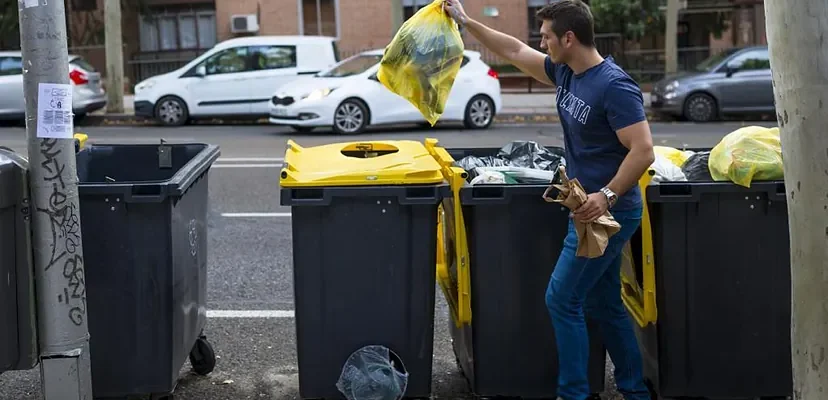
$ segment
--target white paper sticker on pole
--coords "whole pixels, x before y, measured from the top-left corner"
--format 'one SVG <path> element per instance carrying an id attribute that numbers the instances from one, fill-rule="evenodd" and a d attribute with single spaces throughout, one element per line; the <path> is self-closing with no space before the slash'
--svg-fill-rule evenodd
<path id="1" fill-rule="evenodd" d="M 73 131 L 72 98 L 73 90 L 71 85 L 67 84 L 39 83 L 38 96 L 37 137 L 42 138 L 69 139 L 73 139 Z"/>
<path id="2" fill-rule="evenodd" d="M 24 0 L 24 7 L 27 8 L 36 7 L 40 5 L 40 0 Z"/>

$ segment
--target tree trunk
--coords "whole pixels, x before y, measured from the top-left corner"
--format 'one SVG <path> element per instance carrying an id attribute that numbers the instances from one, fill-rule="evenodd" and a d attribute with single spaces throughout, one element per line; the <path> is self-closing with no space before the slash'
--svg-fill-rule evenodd
<path id="1" fill-rule="evenodd" d="M 792 281 L 791 330 L 792 362 L 795 400 L 825 399 L 828 394 L 828 269 L 828 130 L 828 36 L 821 22 L 828 21 L 828 3 L 824 0 L 806 0 L 784 1 L 765 1 L 766 22 L 778 122 L 781 132 L 789 217 L 791 276 Z"/>

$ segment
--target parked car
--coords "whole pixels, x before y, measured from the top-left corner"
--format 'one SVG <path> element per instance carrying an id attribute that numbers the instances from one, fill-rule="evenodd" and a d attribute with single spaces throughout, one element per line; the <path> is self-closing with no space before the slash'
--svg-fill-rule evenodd
<path id="1" fill-rule="evenodd" d="M 76 118 L 80 118 L 87 114 L 99 110 L 107 105 L 107 96 L 101 85 L 101 74 L 82 57 L 77 55 L 69 55 L 69 81 L 73 88 L 73 112 Z M 26 109 L 24 97 L 23 62 L 22 53 L 18 51 L 1 51 L 0 56 L 0 119 L 9 120 L 24 120 Z"/>
<path id="2" fill-rule="evenodd" d="M 275 93 L 270 104 L 270 123 L 291 126 L 294 130 L 307 132 L 319 127 L 332 127 L 335 132 L 345 134 L 361 133 L 370 125 L 418 123 L 428 124 L 417 108 L 407 100 L 389 90 L 378 81 L 377 74 L 384 50 L 373 50 L 358 54 L 343 61 L 332 68 L 314 76 L 302 78 L 284 86 Z M 441 121 L 462 121 L 467 128 L 481 129 L 488 128 L 502 106 L 501 89 L 497 73 L 482 60 L 479 52 L 466 50 L 459 72 L 448 98 Z"/>
<path id="3" fill-rule="evenodd" d="M 266 117 L 269 113 L 268 105 L 273 91 L 302 75 L 313 75 L 334 65 L 339 61 L 336 39 L 331 37 L 315 36 L 253 36 L 224 41 L 179 69 L 139 82 L 135 87 L 134 107 L 136 116 L 154 118 L 163 124 L 172 126 L 185 124 L 192 118 L 227 116 L 244 117 Z"/>
<path id="4" fill-rule="evenodd" d="M 729 49 L 710 57 L 699 64 L 693 70 L 663 79 L 654 84 L 651 94 L 651 108 L 656 112 L 683 117 L 695 122 L 713 121 L 727 113 L 774 113 L 775 105 L 771 71 L 767 46 L 755 46 L 753 47 Z"/>

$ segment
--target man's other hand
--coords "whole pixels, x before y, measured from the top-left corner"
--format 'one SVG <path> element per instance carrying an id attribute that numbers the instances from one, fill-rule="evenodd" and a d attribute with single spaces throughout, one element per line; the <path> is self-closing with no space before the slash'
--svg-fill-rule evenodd
<path id="1" fill-rule="evenodd" d="M 573 216 L 576 221 L 586 223 L 594 222 L 608 210 L 608 202 L 606 196 L 600 192 L 588 194 L 586 202 L 573 212 Z"/>

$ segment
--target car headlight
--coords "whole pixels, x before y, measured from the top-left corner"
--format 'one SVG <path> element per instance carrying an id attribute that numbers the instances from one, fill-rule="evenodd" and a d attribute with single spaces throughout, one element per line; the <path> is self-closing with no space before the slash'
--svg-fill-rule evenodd
<path id="1" fill-rule="evenodd" d="M 329 95 L 332 91 L 333 90 L 329 88 L 326 88 L 322 89 L 318 89 L 314 90 L 304 97 L 304 99 L 309 100 L 318 100 L 323 98 Z"/>
<path id="2" fill-rule="evenodd" d="M 677 81 L 672 81 L 674 82 L 670 82 L 665 88 L 666 93 L 667 92 L 671 92 L 677 90 L 679 87 L 679 82 Z"/>
<path id="3" fill-rule="evenodd" d="M 157 83 L 153 80 L 148 80 L 138 84 L 134 87 L 136 92 L 146 90 L 151 88 Z"/>

